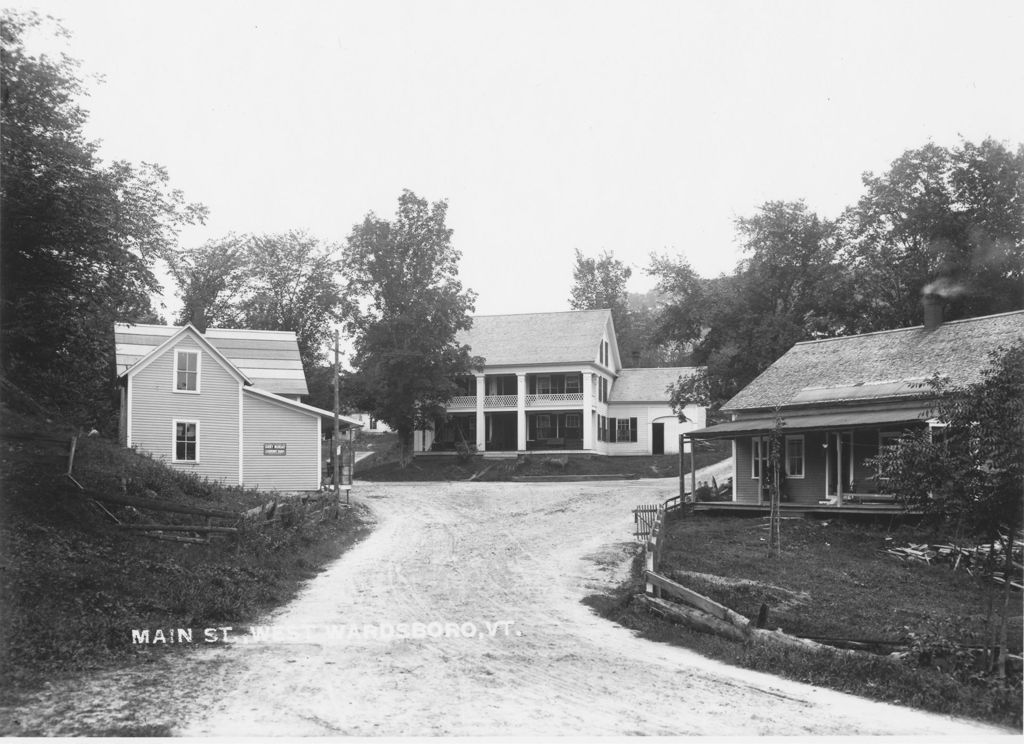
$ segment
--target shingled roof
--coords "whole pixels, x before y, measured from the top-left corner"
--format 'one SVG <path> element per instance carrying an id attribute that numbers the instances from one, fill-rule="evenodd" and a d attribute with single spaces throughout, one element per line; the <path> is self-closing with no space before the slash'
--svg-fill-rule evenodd
<path id="1" fill-rule="evenodd" d="M 655 402 L 664 404 L 668 398 L 667 388 L 681 377 L 687 378 L 696 374 L 699 368 L 695 367 L 668 367 L 664 368 L 634 368 L 621 370 L 610 392 L 610 403 L 635 402 Z"/>
<path id="2" fill-rule="evenodd" d="M 983 370 L 989 366 L 989 352 L 1024 339 L 1024 314 L 1024 310 L 1001 314 L 948 322 L 929 332 L 923 326 L 798 343 L 726 404 L 722 410 L 768 409 L 783 406 L 904 398 L 921 394 L 920 388 L 912 384 L 937 374 L 949 377 L 954 385 L 968 385 L 980 381 Z"/>
<path id="3" fill-rule="evenodd" d="M 209 328 L 202 336 L 257 387 L 279 395 L 308 395 L 308 390 L 295 335 L 289 331 L 268 331 Z M 144 324 L 120 324 L 115 324 L 116 363 L 119 376 L 179 331 L 181 327 Z"/>
<path id="4" fill-rule="evenodd" d="M 459 334 L 457 341 L 471 346 L 472 354 L 485 357 L 486 366 L 583 363 L 595 361 L 598 355 L 598 348 L 606 327 L 611 321 L 610 310 L 601 310 L 474 316 L 472 328 Z"/>

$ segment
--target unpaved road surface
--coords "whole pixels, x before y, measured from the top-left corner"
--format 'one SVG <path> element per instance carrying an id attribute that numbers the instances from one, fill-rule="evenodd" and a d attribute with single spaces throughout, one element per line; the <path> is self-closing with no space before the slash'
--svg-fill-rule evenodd
<path id="1" fill-rule="evenodd" d="M 150 726 L 189 736 L 254 735 L 752 735 L 921 734 L 972 737 L 1009 731 L 865 700 L 720 664 L 677 647 L 650 642 L 594 615 L 579 599 L 622 581 L 633 553 L 631 507 L 671 496 L 676 482 L 670 479 L 579 484 L 361 484 L 355 491 L 379 520 L 375 531 L 309 584 L 295 601 L 263 621 L 279 631 L 278 639 L 172 651 L 141 667 L 57 683 L 20 709 L 3 711 L 21 730 L 52 734 L 146 732 Z M 447 624 L 448 637 L 380 638 L 380 632 L 418 622 L 435 634 Z"/>

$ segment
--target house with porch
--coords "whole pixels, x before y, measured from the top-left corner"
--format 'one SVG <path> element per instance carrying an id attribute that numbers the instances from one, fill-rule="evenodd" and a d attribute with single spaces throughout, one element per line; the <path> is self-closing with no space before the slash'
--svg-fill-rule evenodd
<path id="1" fill-rule="evenodd" d="M 783 508 L 806 511 L 839 508 L 855 511 L 893 503 L 894 496 L 867 460 L 911 429 L 941 431 L 942 422 L 935 418 L 926 381 L 936 374 L 948 378 L 953 385 L 962 386 L 980 382 L 991 351 L 1024 340 L 1024 310 L 942 323 L 939 298 L 926 298 L 924 325 L 879 332 L 798 343 L 722 407 L 733 420 L 688 433 L 694 439 L 727 439 L 732 441 L 732 504 L 715 504 L 716 508 L 767 508 L 770 498 L 768 437 L 780 419 L 782 441 L 781 464 Z"/>
<path id="2" fill-rule="evenodd" d="M 334 426 L 334 413 L 305 404 L 299 399 L 308 392 L 294 332 L 223 329 L 208 329 L 204 334 L 191 325 L 181 327 L 141 324 L 114 324 L 117 376 L 121 400 L 119 434 L 121 443 L 161 459 L 171 467 L 226 484 L 285 491 L 309 491 L 321 488 L 323 468 L 322 439 Z M 360 426 L 359 422 L 344 416 L 338 420 L 345 431 Z"/>
<path id="3" fill-rule="evenodd" d="M 485 358 L 484 370 L 459 380 L 460 389 L 432 430 L 415 432 L 414 454 L 454 452 L 462 448 L 481 453 L 513 455 L 526 452 L 587 453 L 609 455 L 677 454 L 680 434 L 705 425 L 705 408 L 691 405 L 684 411 L 687 421 L 681 422 L 668 403 L 667 387 L 681 376 L 693 375 L 697 368 L 623 368 L 610 310 L 597 310 L 505 315 L 474 316 L 472 328 L 459 335 L 458 342 L 469 345 L 473 354 Z"/>

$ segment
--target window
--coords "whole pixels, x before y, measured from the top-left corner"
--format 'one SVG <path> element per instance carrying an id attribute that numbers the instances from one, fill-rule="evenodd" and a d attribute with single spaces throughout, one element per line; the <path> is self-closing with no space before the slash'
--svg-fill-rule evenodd
<path id="1" fill-rule="evenodd" d="M 565 379 L 565 393 L 579 393 L 581 389 L 581 384 L 580 377 L 576 375 L 567 375 Z"/>
<path id="2" fill-rule="evenodd" d="M 803 478 L 805 474 L 804 465 L 805 460 L 804 453 L 804 437 L 801 435 L 792 435 L 786 437 L 785 447 L 786 455 L 786 471 L 787 477 L 794 478 Z"/>
<path id="3" fill-rule="evenodd" d="M 177 350 L 175 354 L 175 367 L 174 390 L 180 392 L 199 392 L 199 351 Z"/>
<path id="4" fill-rule="evenodd" d="M 760 479 L 762 472 L 767 472 L 768 448 L 768 442 L 766 437 L 752 437 L 752 462 L 751 477 L 754 479 Z"/>
<path id="5" fill-rule="evenodd" d="M 612 419 L 615 431 L 613 441 L 620 442 L 637 442 L 637 418 L 633 417 L 627 418 Z"/>
<path id="6" fill-rule="evenodd" d="M 578 414 L 567 414 L 565 420 L 565 425 L 566 429 L 579 429 L 581 424 L 580 415 Z"/>
<path id="7" fill-rule="evenodd" d="M 174 462 L 198 462 L 199 458 L 198 442 L 199 422 L 195 421 L 174 421 Z"/>
<path id="8" fill-rule="evenodd" d="M 536 388 L 537 395 L 550 395 L 552 392 L 551 377 L 547 375 L 542 375 L 537 377 Z"/>
<path id="9" fill-rule="evenodd" d="M 371 416 L 369 419 L 369 429 L 372 430 L 376 430 L 377 428 L 377 419 Z"/>

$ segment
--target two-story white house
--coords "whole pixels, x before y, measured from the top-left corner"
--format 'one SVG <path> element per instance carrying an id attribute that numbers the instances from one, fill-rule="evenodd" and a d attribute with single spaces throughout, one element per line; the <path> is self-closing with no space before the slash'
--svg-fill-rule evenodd
<path id="1" fill-rule="evenodd" d="M 416 453 L 455 451 L 461 443 L 482 453 L 573 452 L 613 455 L 677 454 L 680 434 L 705 426 L 706 410 L 692 405 L 684 413 L 688 421 L 680 422 L 668 403 L 667 387 L 679 378 L 695 374 L 697 367 L 623 369 L 610 310 L 501 315 L 475 316 L 472 328 L 458 336 L 458 342 L 469 345 L 473 354 L 485 358 L 484 371 L 460 380 L 461 392 L 448 403 L 446 416 L 436 422 L 434 430 L 416 432 L 414 447 Z"/>
<path id="2" fill-rule="evenodd" d="M 173 468 L 232 485 L 287 491 L 319 490 L 323 471 L 323 434 L 333 427 L 334 413 L 299 402 L 308 391 L 294 332 L 209 329 L 203 334 L 191 325 L 181 327 L 139 324 L 115 324 L 116 360 L 121 399 L 119 434 L 121 443 L 160 458 Z M 342 428 L 358 427 L 362 424 L 347 417 L 340 417 Z"/>

